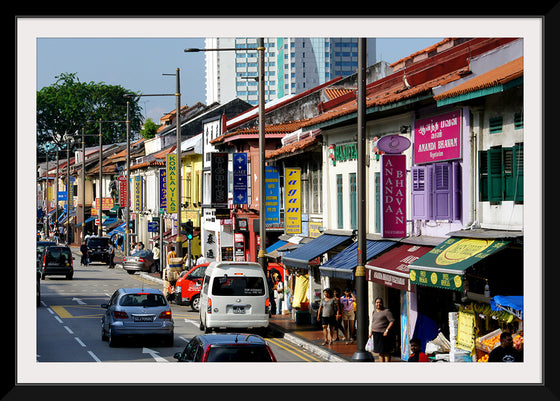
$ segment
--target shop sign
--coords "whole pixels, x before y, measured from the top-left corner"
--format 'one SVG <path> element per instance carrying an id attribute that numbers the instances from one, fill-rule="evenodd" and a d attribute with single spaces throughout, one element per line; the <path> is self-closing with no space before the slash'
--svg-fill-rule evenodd
<path id="1" fill-rule="evenodd" d="M 455 111 L 428 118 L 420 119 L 416 120 L 414 126 L 414 163 L 417 164 L 437 162 L 461 158 L 461 110 Z"/>
<path id="2" fill-rule="evenodd" d="M 119 175 L 118 177 L 119 191 L 119 206 L 122 207 L 127 207 L 127 197 L 128 193 L 127 188 L 127 176 L 123 175 Z"/>
<path id="3" fill-rule="evenodd" d="M 277 167 L 273 166 L 265 166 L 265 224 L 279 224 L 280 220 L 279 177 L 279 172 Z"/>
<path id="4" fill-rule="evenodd" d="M 245 250 L 244 235 L 239 233 L 235 233 L 234 236 L 234 246 L 235 250 L 234 259 L 236 261 L 246 261 L 245 254 Z"/>
<path id="5" fill-rule="evenodd" d="M 107 198 L 103 198 L 102 201 L 102 210 L 108 210 L 112 209 L 113 205 L 113 199 L 109 197 Z M 96 198 L 95 201 L 95 208 L 98 212 L 99 210 L 99 198 Z"/>
<path id="6" fill-rule="evenodd" d="M 166 210 L 167 206 L 167 177 L 166 173 L 167 173 L 166 169 L 160 169 L 159 172 L 159 192 L 160 206 L 160 210 Z"/>
<path id="7" fill-rule="evenodd" d="M 329 146 L 328 152 L 328 156 L 331 160 L 334 167 L 337 161 L 341 162 L 353 160 L 357 160 L 357 143 L 347 143 L 345 144 L 338 144 L 340 145 L 333 144 Z"/>
<path id="8" fill-rule="evenodd" d="M 233 158 L 233 204 L 247 204 L 248 202 L 247 172 L 247 153 L 234 153 Z"/>
<path id="9" fill-rule="evenodd" d="M 166 185 L 167 183 L 166 191 L 167 201 L 166 203 L 167 213 L 177 213 L 177 190 L 178 192 L 177 184 L 177 154 L 167 154 L 166 165 Z"/>
<path id="10" fill-rule="evenodd" d="M 456 341 L 456 347 L 466 351 L 473 352 L 475 348 L 475 316 L 473 312 L 467 311 L 458 311 L 458 323 Z"/>
<path id="11" fill-rule="evenodd" d="M 411 143 L 409 139 L 405 137 L 394 134 L 384 136 L 376 141 L 374 146 L 378 149 L 384 152 L 391 154 L 398 154 L 409 148 Z"/>
<path id="12" fill-rule="evenodd" d="M 227 166 L 228 160 L 228 153 L 211 153 L 211 204 L 215 207 L 226 206 L 228 202 L 228 170 Z"/>
<path id="13" fill-rule="evenodd" d="M 142 203 L 143 197 L 142 199 L 143 194 L 142 187 L 142 176 L 135 176 L 134 179 L 134 208 L 135 212 L 142 211 L 143 201 Z"/>
<path id="14" fill-rule="evenodd" d="M 463 279 L 461 274 L 457 274 L 440 272 L 421 270 L 409 268 L 409 276 L 411 284 L 415 284 L 440 288 L 459 291 L 463 291 Z"/>
<path id="15" fill-rule="evenodd" d="M 406 237 L 406 155 L 385 154 L 381 156 L 381 179 L 382 197 L 381 201 L 382 213 L 382 236 L 386 238 L 399 238 Z"/>
<path id="16" fill-rule="evenodd" d="M 285 201 L 286 209 L 285 213 L 286 227 L 286 234 L 298 234 L 302 232 L 301 203 L 301 168 L 296 167 L 294 168 L 285 168 L 285 179 L 286 203 Z"/>

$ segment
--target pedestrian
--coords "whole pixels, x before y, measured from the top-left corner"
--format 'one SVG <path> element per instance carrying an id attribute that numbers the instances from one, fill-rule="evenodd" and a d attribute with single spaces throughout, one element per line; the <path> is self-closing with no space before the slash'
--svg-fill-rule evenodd
<path id="1" fill-rule="evenodd" d="M 80 248 L 80 250 L 82 254 L 81 258 L 81 262 L 80 262 L 82 266 L 87 266 L 88 264 L 89 253 L 88 248 L 86 244 L 86 241 L 84 240 L 81 245 Z"/>
<path id="2" fill-rule="evenodd" d="M 176 258 L 177 256 L 175 251 L 175 247 L 174 246 L 170 246 L 170 250 L 167 255 L 167 260 L 169 265 L 169 260 L 172 258 Z"/>
<path id="3" fill-rule="evenodd" d="M 200 255 L 196 261 L 196 265 L 198 265 L 203 264 L 208 262 L 208 260 L 202 255 Z"/>
<path id="4" fill-rule="evenodd" d="M 344 328 L 344 332 L 346 340 L 346 344 L 353 342 L 354 334 L 355 321 L 354 304 L 357 300 L 349 287 L 344 290 L 344 295 L 340 298 L 340 302 L 342 311 L 342 320 Z"/>
<path id="5" fill-rule="evenodd" d="M 408 362 L 430 362 L 430 360 L 429 359 L 425 353 L 421 351 L 421 340 L 418 338 L 412 338 L 410 341 L 410 345 L 411 353 L 408 359 Z"/>
<path id="6" fill-rule="evenodd" d="M 110 241 L 109 254 L 109 267 L 110 269 L 114 268 L 115 264 L 114 265 L 115 247 L 114 242 Z"/>
<path id="7" fill-rule="evenodd" d="M 276 296 L 277 314 L 281 315 L 282 313 L 282 302 L 284 298 L 284 288 L 283 283 L 278 274 L 276 274 L 275 277 L 276 282 L 275 286 Z"/>
<path id="8" fill-rule="evenodd" d="M 390 310 L 385 308 L 384 307 L 382 298 L 376 298 L 374 311 L 372 315 L 371 324 L 370 337 L 373 336 L 374 346 L 374 352 L 379 354 L 382 362 L 391 362 L 391 354 L 393 345 L 392 342 L 392 337 L 390 334 L 390 330 L 394 324 L 395 320 Z"/>
<path id="9" fill-rule="evenodd" d="M 342 323 L 342 308 L 340 302 L 340 291 L 338 288 L 334 288 L 333 291 L 333 297 L 337 306 L 337 312 L 335 320 L 335 337 L 333 341 L 338 341 L 340 338 L 339 333 L 339 329 L 342 334 L 342 341 L 346 341 L 346 337 L 344 335 L 344 329 Z"/>
<path id="10" fill-rule="evenodd" d="M 270 270 L 267 270 L 266 277 L 267 275 L 267 284 L 269 292 L 270 311 L 269 314 L 270 316 L 276 312 L 276 302 L 274 294 L 275 289 L 274 291 L 275 284 L 272 278 L 272 274 L 271 274 Z"/>
<path id="11" fill-rule="evenodd" d="M 317 314 L 317 321 L 321 320 L 324 338 L 322 345 L 328 345 L 332 344 L 334 336 L 336 319 L 336 315 L 338 311 L 338 306 L 334 299 L 333 292 L 330 288 L 323 289 L 323 294 Z"/>
<path id="12" fill-rule="evenodd" d="M 492 350 L 489 355 L 488 362 L 523 362 L 523 353 L 519 351 L 513 347 L 513 338 L 511 333 L 507 332 L 503 332 L 500 336 L 500 345 Z"/>
<path id="13" fill-rule="evenodd" d="M 155 272 L 159 273 L 160 271 L 160 253 L 159 244 L 157 243 L 156 242 L 152 250 L 153 254 L 154 264 Z"/>

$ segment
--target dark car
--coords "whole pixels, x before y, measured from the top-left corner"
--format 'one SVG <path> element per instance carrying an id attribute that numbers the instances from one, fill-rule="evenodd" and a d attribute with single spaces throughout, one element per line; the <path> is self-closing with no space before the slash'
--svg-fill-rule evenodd
<path id="1" fill-rule="evenodd" d="M 260 336 L 254 334 L 238 333 L 231 334 L 209 334 L 196 336 L 188 343 L 183 351 L 174 354 L 174 358 L 181 362 L 276 362 L 275 356 L 265 340 Z"/>
<path id="2" fill-rule="evenodd" d="M 131 255 L 123 258 L 123 269 L 127 271 L 130 275 L 138 271 L 153 272 L 154 268 L 154 264 L 153 253 L 148 250 L 139 250 Z"/>
<path id="3" fill-rule="evenodd" d="M 67 246 L 50 246 L 45 248 L 43 252 L 39 269 L 43 281 L 47 275 L 65 275 L 67 279 L 73 279 L 73 257 L 70 248 Z"/>
<path id="4" fill-rule="evenodd" d="M 57 244 L 56 242 L 52 241 L 37 241 L 36 245 L 37 269 L 39 269 L 42 261 L 42 256 L 45 248 L 49 246 L 56 246 Z"/>
<path id="5" fill-rule="evenodd" d="M 88 249 L 89 261 L 92 262 L 96 261 L 108 264 L 109 263 L 109 259 L 110 237 L 94 237 L 96 236 L 87 238 L 86 244 Z"/>

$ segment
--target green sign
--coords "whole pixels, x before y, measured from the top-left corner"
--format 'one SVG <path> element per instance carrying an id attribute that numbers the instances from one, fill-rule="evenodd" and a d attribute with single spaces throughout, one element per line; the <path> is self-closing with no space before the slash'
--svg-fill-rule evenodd
<path id="1" fill-rule="evenodd" d="M 409 276 L 411 283 L 416 284 L 460 291 L 463 289 L 463 274 L 466 269 L 484 258 L 507 246 L 511 242 L 506 240 L 486 239 L 460 238 L 451 237 L 424 255 L 409 266 Z"/>

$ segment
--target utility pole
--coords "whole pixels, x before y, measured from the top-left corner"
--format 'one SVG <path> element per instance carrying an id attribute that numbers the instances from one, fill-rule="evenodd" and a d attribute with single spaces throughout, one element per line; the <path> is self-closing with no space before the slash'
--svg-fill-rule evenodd
<path id="1" fill-rule="evenodd" d="M 352 361 L 363 362 L 374 362 L 373 355 L 369 352 L 365 351 L 365 346 L 368 337 L 367 288 L 365 264 L 367 256 L 366 239 L 367 226 L 366 215 L 366 201 L 365 197 L 366 191 L 366 93 L 366 38 L 358 38 L 358 76 L 357 119 L 358 138 L 357 149 L 357 185 L 358 207 L 358 235 L 357 239 L 358 247 L 358 260 L 355 272 L 355 278 L 357 298 L 357 350 L 352 357 Z"/>

